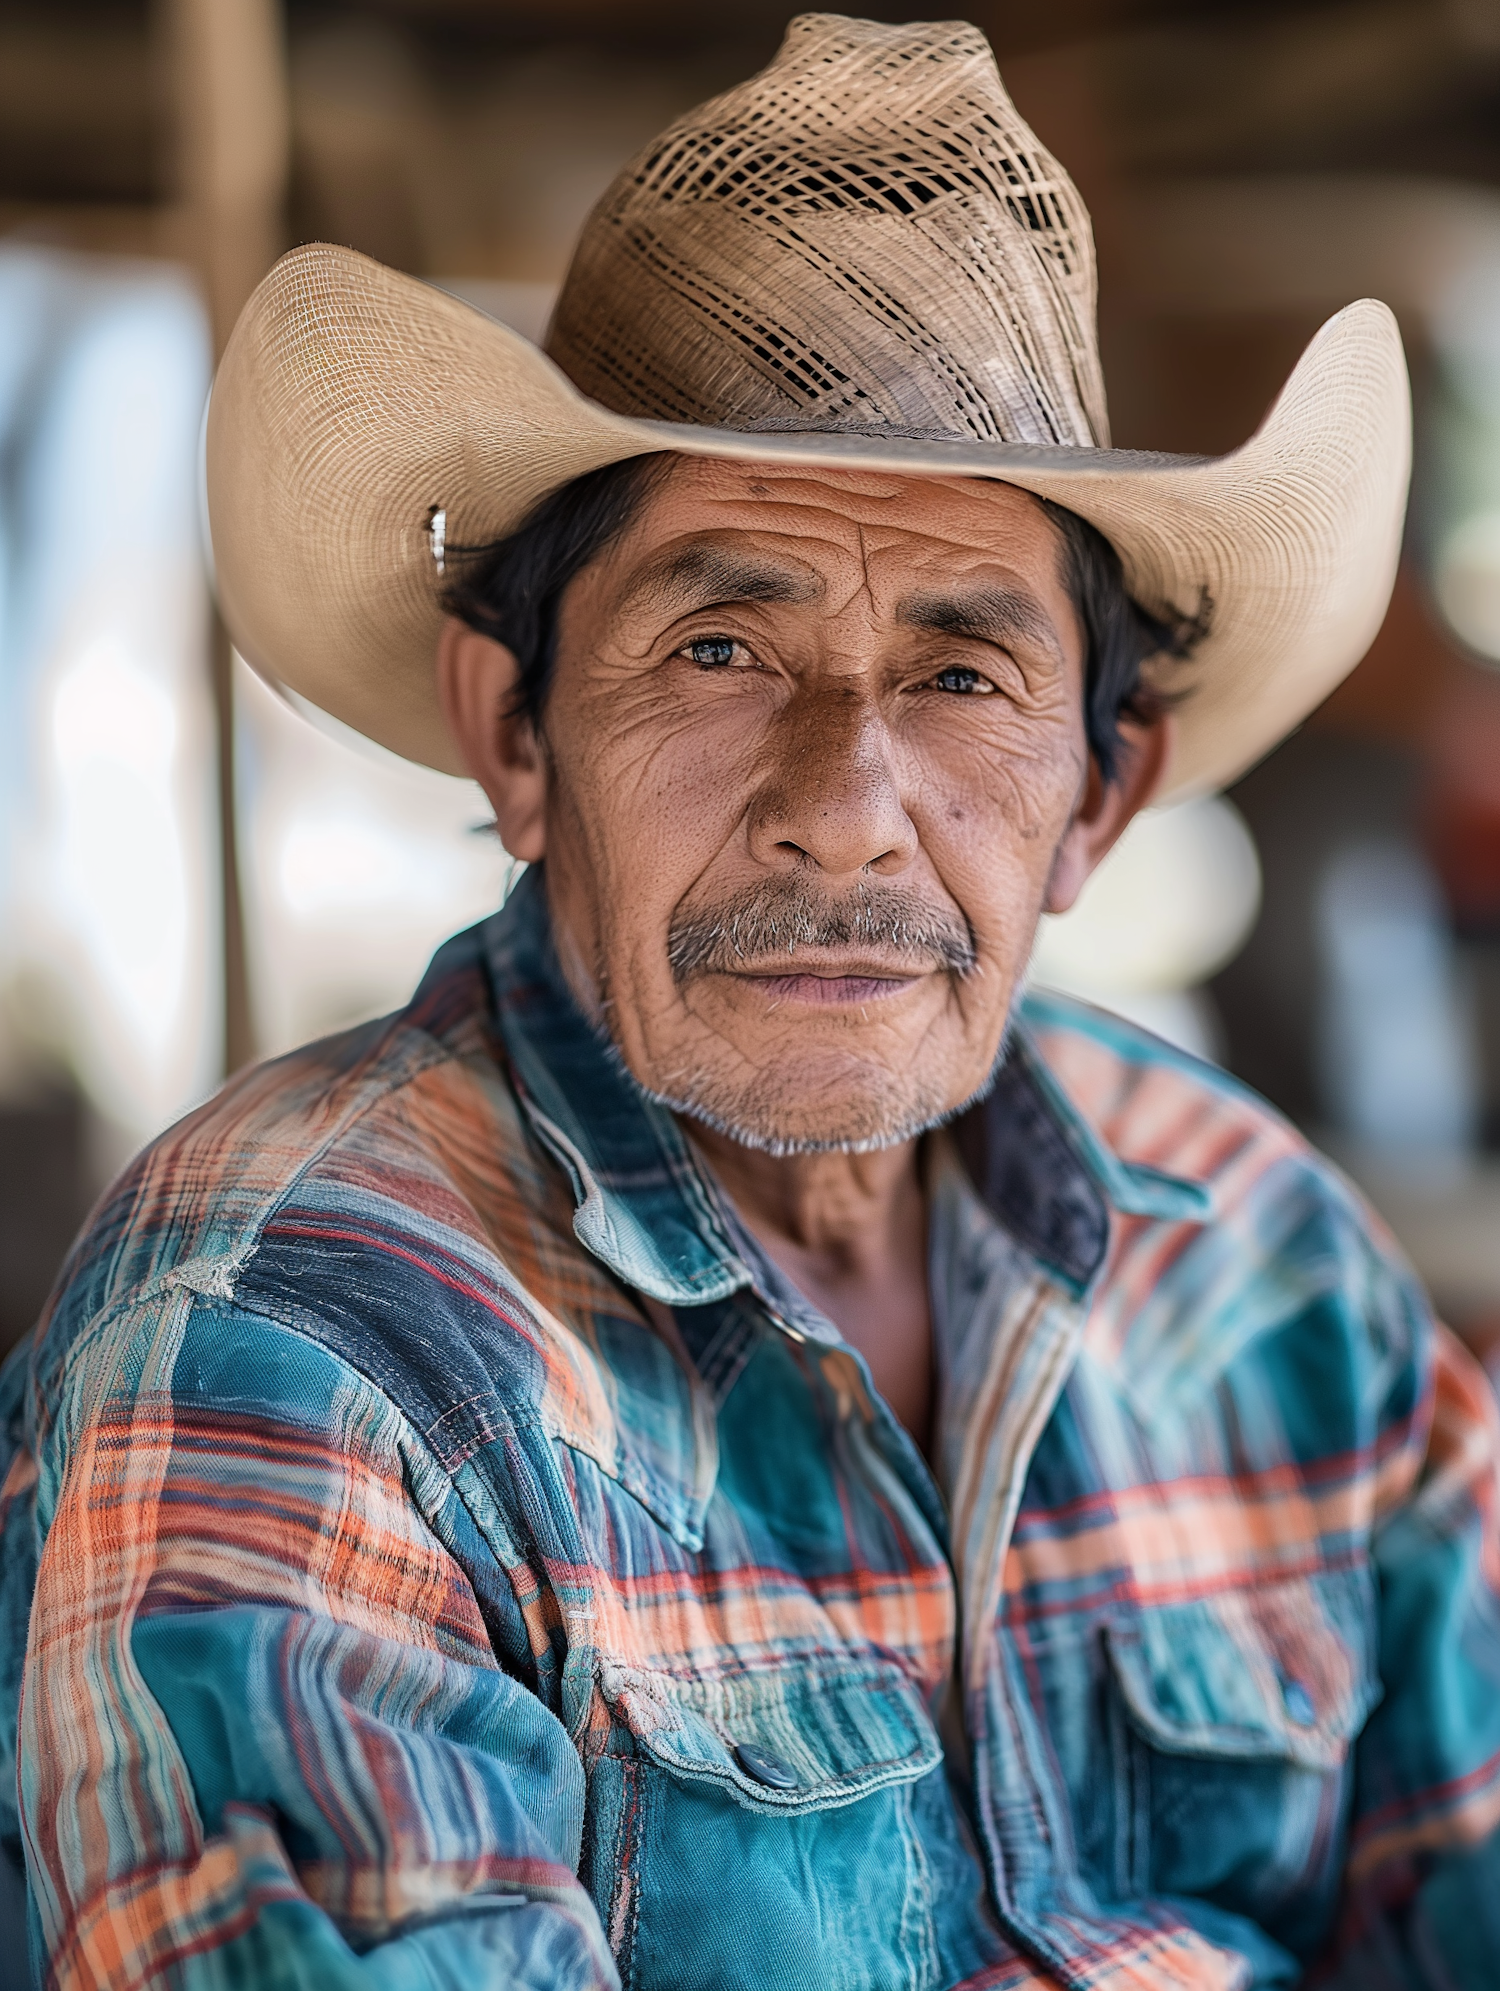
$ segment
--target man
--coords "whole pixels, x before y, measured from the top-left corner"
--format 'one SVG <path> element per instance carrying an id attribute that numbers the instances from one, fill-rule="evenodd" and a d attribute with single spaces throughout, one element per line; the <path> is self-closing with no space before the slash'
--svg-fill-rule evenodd
<path id="1" fill-rule="evenodd" d="M 241 1078 L 141 1157 L 97 1212 L 32 1347 L 7 1372 L 6 1667 L 35 1965 L 55 1985 L 846 1987 L 1479 1987 L 1499 1982 L 1500 1650 L 1495 1417 L 1483 1383 L 1344 1182 L 1234 1082 L 1106 1016 L 1020 992 L 1038 914 L 1061 909 L 1146 799 L 1217 783 L 1269 748 L 1357 658 L 1384 610 L 1408 462 L 1404 369 L 1388 313 L 1357 305 L 1324 329 L 1257 438 L 1221 463 L 1121 456 L 1107 449 L 1086 215 L 1016 114 L 974 29 L 804 17 L 764 74 L 679 123 L 622 174 L 589 223 L 542 355 L 450 300 L 340 250 L 295 252 L 250 304 L 214 390 L 207 471 L 218 583 L 236 638 L 262 670 L 402 752 L 476 775 L 525 874 L 502 913 L 443 949 L 406 1012 Z"/>

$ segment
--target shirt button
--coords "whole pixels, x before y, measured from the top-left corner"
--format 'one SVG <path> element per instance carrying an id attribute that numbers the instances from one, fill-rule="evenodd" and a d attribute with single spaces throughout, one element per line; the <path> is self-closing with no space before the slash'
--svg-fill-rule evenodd
<path id="1" fill-rule="evenodd" d="M 751 1744 L 743 1743 L 736 1746 L 734 1752 L 740 1766 L 749 1776 L 767 1787 L 778 1790 L 790 1790 L 796 1788 L 799 1780 L 790 1767 L 778 1757 Z"/>
<path id="2" fill-rule="evenodd" d="M 1282 1697 L 1287 1716 L 1297 1726 L 1305 1728 L 1315 1726 L 1317 1719 L 1317 1712 L 1311 1694 L 1303 1682 L 1295 1678 L 1285 1678 L 1282 1682 Z"/>

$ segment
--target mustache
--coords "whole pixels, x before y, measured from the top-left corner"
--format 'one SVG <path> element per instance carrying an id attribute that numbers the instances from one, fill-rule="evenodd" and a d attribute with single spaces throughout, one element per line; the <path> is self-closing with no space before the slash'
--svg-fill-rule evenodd
<path id="1" fill-rule="evenodd" d="M 935 962 L 956 975 L 967 975 L 976 967 L 977 951 L 971 929 L 959 914 L 930 905 L 906 889 L 863 880 L 847 899 L 824 902 L 797 877 L 769 878 L 713 906 L 675 913 L 669 929 L 667 947 L 670 970 L 679 987 L 702 973 L 738 972 L 757 962 L 795 955 L 798 949 L 871 948 L 929 969 Z"/>

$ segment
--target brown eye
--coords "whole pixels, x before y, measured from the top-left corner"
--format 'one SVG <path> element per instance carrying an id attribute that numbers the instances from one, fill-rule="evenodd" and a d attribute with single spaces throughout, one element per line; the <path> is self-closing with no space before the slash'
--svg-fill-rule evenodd
<path id="1" fill-rule="evenodd" d="M 693 662 L 704 668 L 718 668 L 732 664 L 740 647 L 733 639 L 715 636 L 697 639 L 687 646 L 687 653 Z"/>
<path id="2" fill-rule="evenodd" d="M 968 666 L 948 666 L 936 675 L 932 683 L 939 690 L 960 695 L 984 694 L 993 692 L 994 686 L 976 671 Z"/>

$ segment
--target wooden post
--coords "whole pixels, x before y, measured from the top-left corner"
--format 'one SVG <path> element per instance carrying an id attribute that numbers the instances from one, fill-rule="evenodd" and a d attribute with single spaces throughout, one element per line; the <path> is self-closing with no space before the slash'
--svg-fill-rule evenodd
<path id="1" fill-rule="evenodd" d="M 172 81 L 178 190 L 185 248 L 197 270 L 209 313 L 216 361 L 252 289 L 283 247 L 284 211 L 289 164 L 290 120 L 283 31 L 278 0 L 162 0 L 162 22 Z M 255 1057 L 255 1047 L 238 850 L 232 657 L 227 630 L 213 612 L 209 661 L 215 727 L 221 874 L 224 1071 L 231 1073 Z"/>

